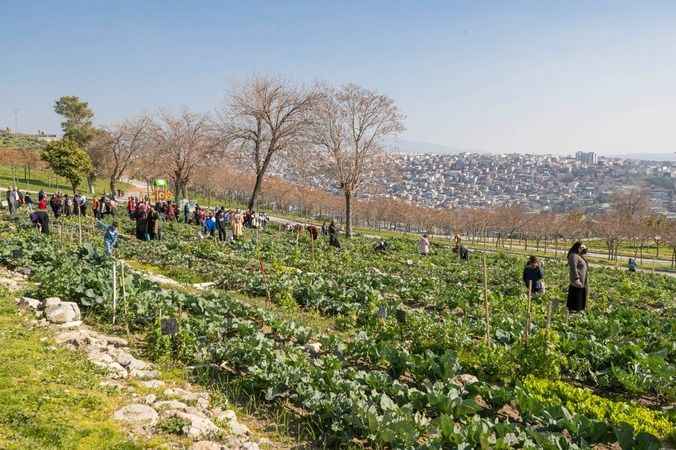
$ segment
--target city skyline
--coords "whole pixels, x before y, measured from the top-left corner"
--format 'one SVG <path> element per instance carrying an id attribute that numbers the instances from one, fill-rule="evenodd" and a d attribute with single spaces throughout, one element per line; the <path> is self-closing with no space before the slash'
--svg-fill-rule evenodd
<path id="1" fill-rule="evenodd" d="M 259 3 L 249 6 L 211 2 L 188 6 L 125 2 L 112 5 L 71 2 L 45 2 L 39 11 L 32 5 L 9 0 L 0 19 L 0 56 L 10 70 L 0 73 L 0 126 L 19 126 L 19 131 L 59 131 L 59 118 L 52 110 L 54 100 L 63 95 L 78 95 L 94 108 L 97 124 L 108 124 L 145 111 L 186 107 L 205 113 L 219 107 L 230 83 L 259 73 L 276 74 L 307 85 L 322 79 L 336 84 L 354 82 L 391 96 L 406 115 L 404 140 L 463 150 L 496 153 L 574 154 L 577 150 L 594 151 L 603 155 L 650 153 L 674 154 L 670 120 L 676 113 L 676 91 L 671 84 L 676 75 L 676 34 L 670 21 L 676 11 L 676 4 L 656 1 L 638 5 L 633 2 L 517 3 L 424 2 L 414 9 L 407 3 L 376 2 L 327 5 L 297 1 L 282 5 Z"/>

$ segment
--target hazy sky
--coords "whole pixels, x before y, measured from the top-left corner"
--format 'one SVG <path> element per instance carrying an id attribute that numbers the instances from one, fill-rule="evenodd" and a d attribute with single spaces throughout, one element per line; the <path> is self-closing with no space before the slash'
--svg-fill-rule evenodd
<path id="1" fill-rule="evenodd" d="M 206 113 L 221 104 L 229 83 L 256 73 L 273 73 L 301 82 L 324 80 L 335 83 L 354 82 L 392 96 L 407 116 L 404 138 L 440 144 L 459 149 L 478 149 L 496 152 L 543 152 L 570 153 L 580 149 L 614 153 L 647 151 L 668 152 L 676 151 L 676 1 L 470 1 L 232 1 L 57 1 L 49 2 L 3 0 L 0 4 L 0 126 L 14 126 L 14 109 L 19 109 L 19 129 L 58 131 L 59 118 L 52 111 L 53 100 L 62 95 L 77 95 L 90 102 L 101 125 L 141 112 L 184 106 Z"/>

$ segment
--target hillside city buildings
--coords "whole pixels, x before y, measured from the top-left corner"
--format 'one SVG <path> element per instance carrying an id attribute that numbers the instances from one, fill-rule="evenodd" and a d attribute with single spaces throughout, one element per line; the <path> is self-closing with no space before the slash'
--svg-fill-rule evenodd
<path id="1" fill-rule="evenodd" d="M 676 217 L 676 162 L 652 162 L 618 158 L 601 157 L 592 152 L 579 152 L 574 156 L 564 156 L 521 154 L 502 154 L 498 155 L 469 153 L 455 154 L 389 154 L 384 175 L 374 175 L 370 187 L 362 192 L 361 197 L 381 196 L 400 199 L 431 207 L 450 208 L 494 207 L 513 205 L 520 205 L 532 211 L 550 211 L 559 212 L 580 209 L 591 212 L 608 208 L 611 195 L 615 192 L 641 187 L 649 193 L 654 211 Z M 313 176 L 310 183 L 318 187 L 331 186 L 331 181 L 324 176 Z M 283 176 L 292 181 L 299 181 L 293 170 L 284 170 Z M 334 185 L 331 190 L 339 192 L 338 187 Z"/>

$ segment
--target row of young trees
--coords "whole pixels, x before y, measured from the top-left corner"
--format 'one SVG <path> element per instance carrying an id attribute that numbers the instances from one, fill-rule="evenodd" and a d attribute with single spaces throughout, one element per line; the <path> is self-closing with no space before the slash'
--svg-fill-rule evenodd
<path id="1" fill-rule="evenodd" d="M 66 119 L 62 124 L 64 139 L 49 145 L 42 153 L 43 158 L 60 175 L 67 177 L 75 190 L 85 177 L 91 189 L 94 176 L 109 177 L 111 191 L 115 191 L 116 183 L 125 175 L 147 179 L 169 177 L 177 197 L 185 197 L 187 187 L 215 168 L 235 167 L 252 175 L 254 180 L 249 188 L 248 207 L 254 209 L 272 166 L 282 160 L 311 162 L 312 170 L 330 175 L 343 192 L 346 233 L 352 235 L 352 205 L 354 196 L 362 187 L 367 176 L 383 151 L 383 141 L 403 130 L 403 116 L 391 98 L 352 84 L 336 88 L 328 85 L 299 86 L 273 78 L 257 77 L 233 87 L 221 109 L 213 114 L 198 114 L 185 109 L 177 114 L 166 112 L 132 118 L 110 127 L 97 128 L 92 125 L 94 114 L 88 104 L 76 97 L 63 97 L 56 102 L 55 111 Z"/>

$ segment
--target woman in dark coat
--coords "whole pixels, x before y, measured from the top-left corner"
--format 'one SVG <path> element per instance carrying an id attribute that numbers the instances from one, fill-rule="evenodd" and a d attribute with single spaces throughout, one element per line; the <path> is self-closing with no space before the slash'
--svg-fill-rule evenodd
<path id="1" fill-rule="evenodd" d="M 568 292 L 567 305 L 569 312 L 576 312 L 583 311 L 586 307 L 588 288 L 588 263 L 583 255 L 586 253 L 586 249 L 579 240 L 571 248 L 568 252 L 567 258 L 568 262 L 570 283 Z"/>
<path id="2" fill-rule="evenodd" d="M 544 292 L 544 282 L 543 284 L 544 272 L 543 268 L 538 258 L 534 256 L 530 256 L 523 272 L 523 280 L 527 288 L 531 288 L 533 295 L 538 295 Z"/>
<path id="3" fill-rule="evenodd" d="M 341 248 L 341 246 L 338 237 L 338 231 L 334 221 L 331 221 L 331 222 L 328 229 L 329 237 L 329 244 L 339 249 Z"/>

